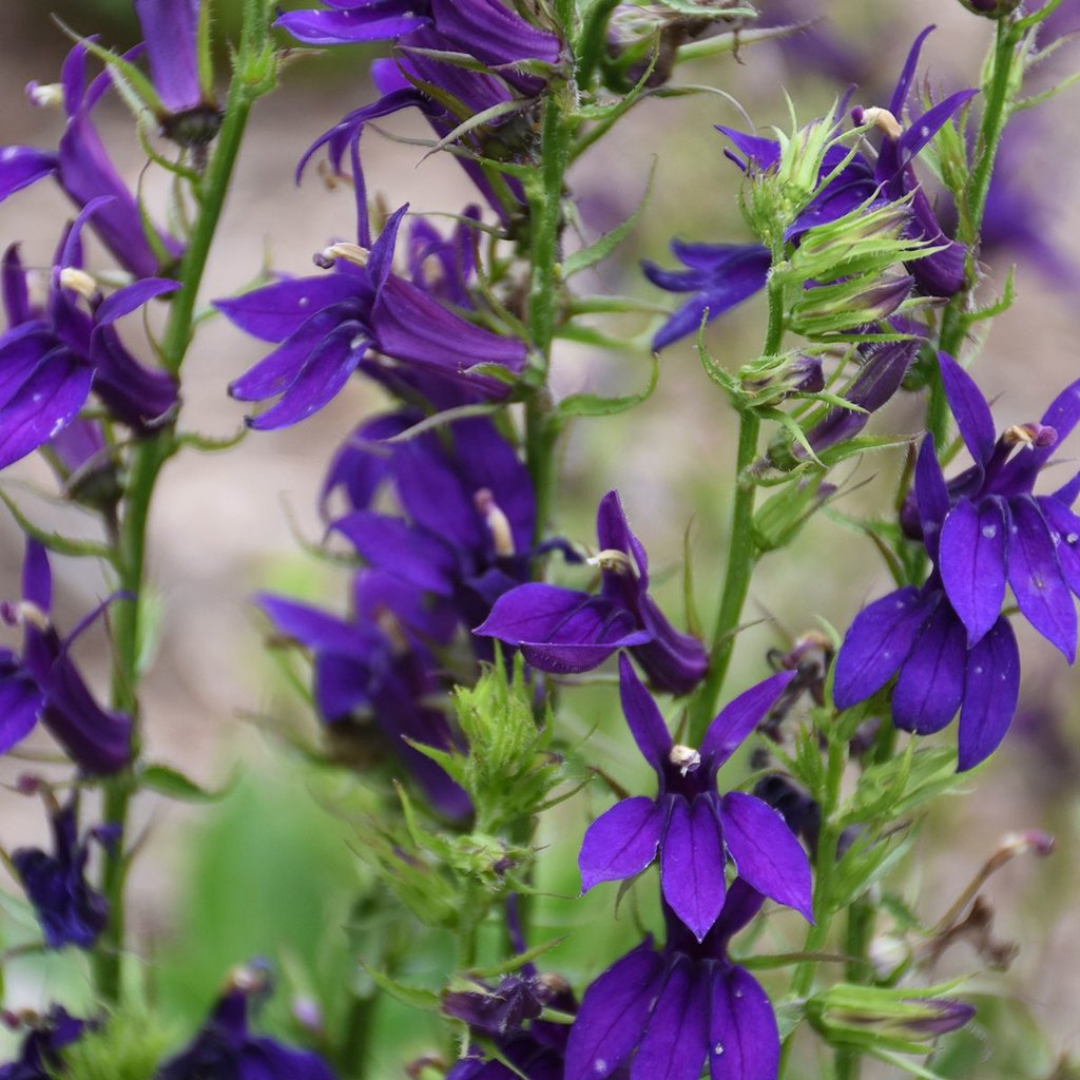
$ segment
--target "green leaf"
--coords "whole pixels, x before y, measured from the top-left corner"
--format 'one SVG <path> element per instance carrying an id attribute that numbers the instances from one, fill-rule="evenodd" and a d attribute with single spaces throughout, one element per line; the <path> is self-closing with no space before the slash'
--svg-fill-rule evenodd
<path id="1" fill-rule="evenodd" d="M 655 352 L 652 356 L 652 366 L 648 384 L 644 390 L 638 393 L 620 397 L 606 398 L 599 395 L 584 393 L 571 395 L 561 401 L 557 407 L 559 415 L 565 419 L 617 415 L 643 403 L 651 396 L 657 386 L 659 375 L 659 357 Z"/>
<path id="2" fill-rule="evenodd" d="M 571 254 L 563 263 L 563 278 L 568 279 L 574 275 L 605 260 L 636 226 L 651 196 L 657 161 L 654 159 L 649 175 L 644 195 L 638 205 L 628 218 L 589 246 Z"/>
<path id="3" fill-rule="evenodd" d="M 181 801 L 200 803 L 213 803 L 221 800 L 229 793 L 233 786 L 231 782 L 221 789 L 214 791 L 205 788 L 170 766 L 151 764 L 143 769 L 139 775 L 140 786 L 169 798 Z"/>
<path id="4" fill-rule="evenodd" d="M 23 532 L 50 551 L 62 555 L 72 557 L 91 557 L 113 562 L 114 554 L 108 546 L 99 542 L 74 539 L 36 525 L 23 513 L 15 502 L 4 492 L 0 490 L 0 498 L 7 507 Z"/>
<path id="5" fill-rule="evenodd" d="M 436 992 L 418 987 L 411 987 L 397 981 L 387 974 L 370 965 L 361 957 L 358 962 L 375 984 L 393 998 L 413 1008 L 428 1011 L 438 1011 L 440 1007 L 440 997 Z"/>

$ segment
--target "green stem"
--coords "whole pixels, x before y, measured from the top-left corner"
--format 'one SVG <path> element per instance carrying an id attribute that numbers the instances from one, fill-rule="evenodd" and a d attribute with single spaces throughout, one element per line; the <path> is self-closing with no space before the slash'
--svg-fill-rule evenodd
<path id="1" fill-rule="evenodd" d="M 113 609 L 114 661 L 112 700 L 115 708 L 131 715 L 133 721 L 131 766 L 104 783 L 104 823 L 120 828 L 121 840 L 104 854 L 101 873 L 101 891 L 109 903 L 110 919 L 92 958 L 95 985 L 104 1002 L 117 1003 L 122 994 L 122 958 L 125 947 L 125 885 L 128 865 L 126 828 L 130 801 L 137 790 L 141 742 L 138 691 L 140 673 L 140 600 L 144 591 L 147 527 L 153 494 L 161 468 L 177 449 L 175 415 L 171 422 L 133 447 L 115 545 L 115 558 L 121 590 L 132 598 L 119 601 Z M 177 376 L 194 334 L 196 300 L 239 150 L 250 109 L 255 99 L 270 88 L 266 82 L 251 77 L 268 50 L 266 14 L 258 0 L 250 0 L 234 76 L 213 155 L 197 193 L 200 209 L 177 275 L 182 286 L 173 300 L 161 348 L 163 365 Z"/>
<path id="2" fill-rule="evenodd" d="M 756 459 L 761 420 L 751 409 L 740 413 L 735 485 L 731 519 L 731 535 L 725 579 L 718 613 L 713 633 L 707 674 L 691 705 L 689 738 L 692 746 L 699 745 L 714 715 L 734 649 L 735 637 L 748 591 L 757 553 L 753 532 L 753 517 L 757 485 L 748 477 L 748 470 Z M 775 281 L 769 286 L 769 322 L 763 356 L 773 356 L 779 352 L 784 332 L 784 301 L 782 284 Z"/>
<path id="3" fill-rule="evenodd" d="M 573 84 L 552 88 L 544 104 L 540 177 L 530 196 L 531 223 L 529 311 L 528 328 L 535 355 L 534 374 L 540 377 L 526 404 L 526 458 L 536 497 L 536 540 L 542 539 L 551 514 L 555 476 L 554 456 L 560 430 L 558 416 L 553 412 L 547 380 L 559 308 L 563 187 L 568 164 L 572 127 L 564 114 L 565 103 L 574 99 Z"/>

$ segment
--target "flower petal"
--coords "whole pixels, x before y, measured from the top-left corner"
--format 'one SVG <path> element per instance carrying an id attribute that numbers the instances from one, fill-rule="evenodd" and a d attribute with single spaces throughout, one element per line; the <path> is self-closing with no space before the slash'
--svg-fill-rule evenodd
<path id="1" fill-rule="evenodd" d="M 216 300 L 213 305 L 241 330 L 262 340 L 277 343 L 285 341 L 316 313 L 347 300 L 357 298 L 363 291 L 362 283 L 354 276 L 341 272 L 280 281 L 236 297 Z"/>
<path id="2" fill-rule="evenodd" d="M 665 815 L 664 805 L 642 796 L 621 801 L 592 822 L 585 834 L 578 860 L 583 894 L 600 882 L 624 879 L 635 875 L 645 869 L 654 859 L 661 837 Z"/>
<path id="3" fill-rule="evenodd" d="M 967 657 L 965 628 L 946 604 L 941 604 L 929 618 L 905 662 L 892 697 L 892 714 L 895 725 L 900 729 L 925 735 L 941 730 L 953 719 L 960 708 L 964 693 L 964 676 Z"/>
<path id="4" fill-rule="evenodd" d="M 997 498 L 986 498 L 977 505 L 963 498 L 949 514 L 941 530 L 939 560 L 942 582 L 949 601 L 966 629 L 969 646 L 976 644 L 997 620 L 1005 597 L 1007 524 L 1004 504 Z"/>
<path id="5" fill-rule="evenodd" d="M 665 966 L 661 957 L 647 941 L 614 964 L 594 981 L 586 991 L 568 1039 L 566 1054 L 565 1080 L 605 1080 L 631 1055 L 641 1039 L 655 997 L 660 988 Z"/>
<path id="6" fill-rule="evenodd" d="M 0 201 L 29 185 L 55 172 L 59 166 L 57 156 L 31 147 L 8 146 L 0 150 Z"/>
<path id="7" fill-rule="evenodd" d="M 806 855 L 780 814 L 756 797 L 738 792 L 730 792 L 723 797 L 720 813 L 726 843 L 740 876 L 755 889 L 778 903 L 795 908 L 809 921 L 813 921 L 810 868 Z"/>
<path id="8" fill-rule="evenodd" d="M 634 739 L 641 753 L 658 774 L 662 774 L 673 744 L 672 738 L 663 717 L 652 696 L 637 676 L 630 661 L 624 654 L 619 657 L 620 683 L 620 694 L 623 711 Z"/>
<path id="9" fill-rule="evenodd" d="M 995 428 L 989 405 L 972 377 L 947 353 L 938 352 L 940 371 L 948 404 L 956 420 L 964 442 L 975 461 L 984 466 L 989 462 L 995 446 Z"/>
<path id="10" fill-rule="evenodd" d="M 914 486 L 920 522 L 924 540 L 932 561 L 937 563 L 941 528 L 950 510 L 951 503 L 948 489 L 936 453 L 936 448 L 933 437 L 928 434 L 920 447 L 915 469 L 915 479 Z"/>
<path id="11" fill-rule="evenodd" d="M 681 796 L 672 797 L 670 815 L 661 846 L 661 886 L 664 897 L 677 916 L 694 934 L 700 942 L 716 921 L 723 906 L 725 891 L 725 859 L 720 825 L 716 813 L 714 796 L 705 794 L 697 796 L 691 805 Z"/>
<path id="12" fill-rule="evenodd" d="M 785 671 L 774 675 L 745 691 L 723 708 L 708 728 L 700 749 L 703 761 L 715 777 L 717 770 L 755 729 L 778 699 L 797 673 L 793 671 Z"/>
<path id="13" fill-rule="evenodd" d="M 1077 618 L 1073 597 L 1063 578 L 1051 533 L 1034 499 L 1028 495 L 1010 500 L 1011 522 L 1008 559 L 1008 579 L 1021 611 L 1035 629 L 1060 650 L 1070 663 L 1074 661 L 1077 645 Z"/>
<path id="14" fill-rule="evenodd" d="M 839 709 L 846 709 L 871 696 L 884 686 L 906 659 L 918 633 L 937 600 L 937 596 L 930 592 L 925 593 L 913 587 L 906 587 L 887 596 L 863 609 L 853 621 L 843 641 L 834 669 L 834 702 Z"/>
<path id="15" fill-rule="evenodd" d="M 24 738 L 35 726 L 42 707 L 43 700 L 41 692 L 33 679 L 23 669 L 0 657 L 0 754 L 5 753 Z"/>
<path id="16" fill-rule="evenodd" d="M 709 1031 L 709 968 L 704 965 L 696 965 L 685 955 L 678 953 L 670 965 L 667 979 L 659 995 L 630 1071 L 631 1080 L 698 1080 L 706 1056 Z"/>
<path id="17" fill-rule="evenodd" d="M 780 1055 L 780 1041 L 775 1015 L 771 1004 L 763 989 L 747 971 L 740 967 L 713 968 L 709 1036 L 709 1056 L 710 1080 L 777 1080 Z"/>
<path id="18" fill-rule="evenodd" d="M 1041 497 L 1036 500 L 1052 532 L 1063 577 L 1071 590 L 1080 597 L 1080 518 L 1061 502 L 1052 497 Z"/>
<path id="19" fill-rule="evenodd" d="M 1020 657 L 1015 637 L 1008 620 L 1002 616 L 991 630 L 969 653 L 965 694 L 959 725 L 959 750 L 958 771 L 965 771 L 979 764 L 999 746 L 1007 731 L 1014 715 L 1019 695 L 1020 673 Z"/>

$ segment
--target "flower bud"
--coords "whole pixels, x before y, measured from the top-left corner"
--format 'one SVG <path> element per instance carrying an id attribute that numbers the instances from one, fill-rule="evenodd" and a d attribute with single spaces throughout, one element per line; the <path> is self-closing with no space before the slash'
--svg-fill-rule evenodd
<path id="1" fill-rule="evenodd" d="M 1012 14 L 1020 5 L 1021 0 L 960 0 L 961 5 L 972 13 L 993 20 L 999 20 Z"/>

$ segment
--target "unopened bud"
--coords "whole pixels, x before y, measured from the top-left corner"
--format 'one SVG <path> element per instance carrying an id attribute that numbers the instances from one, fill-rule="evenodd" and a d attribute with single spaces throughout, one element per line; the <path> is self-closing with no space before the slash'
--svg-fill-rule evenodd
<path id="1" fill-rule="evenodd" d="M 959 1029 L 967 1024 L 974 1016 L 976 1012 L 975 1007 L 953 999 L 922 1000 L 916 999 L 908 999 L 909 1003 L 920 1007 L 925 1010 L 925 1015 L 905 1020 L 902 1025 L 905 1030 L 916 1036 L 934 1038 Z"/>
<path id="2" fill-rule="evenodd" d="M 960 0 L 961 5 L 972 13 L 993 20 L 999 20 L 1013 13 L 1020 5 L 1021 0 Z"/>

